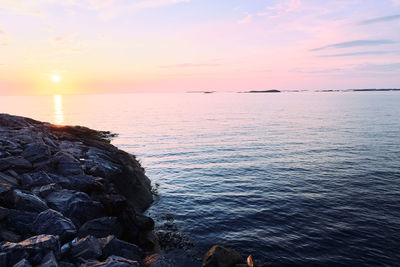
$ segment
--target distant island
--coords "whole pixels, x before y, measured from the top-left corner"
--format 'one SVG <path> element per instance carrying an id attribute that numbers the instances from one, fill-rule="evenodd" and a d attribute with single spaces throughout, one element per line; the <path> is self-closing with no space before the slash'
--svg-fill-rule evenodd
<path id="1" fill-rule="evenodd" d="M 255 90 L 240 92 L 238 93 L 278 93 L 282 92 L 278 90 L 273 89 L 275 90 Z"/>
<path id="2" fill-rule="evenodd" d="M 201 93 L 208 94 L 215 93 L 215 91 L 188 91 L 185 93 Z"/>

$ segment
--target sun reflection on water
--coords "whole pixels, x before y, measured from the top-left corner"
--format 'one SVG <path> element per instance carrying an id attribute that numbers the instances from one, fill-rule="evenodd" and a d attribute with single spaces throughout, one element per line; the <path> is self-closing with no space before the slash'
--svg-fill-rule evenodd
<path id="1" fill-rule="evenodd" d="M 62 95 L 54 95 L 53 98 L 54 110 L 53 115 L 53 119 L 54 123 L 58 125 L 62 125 L 64 122 L 64 117 L 62 99 Z"/>

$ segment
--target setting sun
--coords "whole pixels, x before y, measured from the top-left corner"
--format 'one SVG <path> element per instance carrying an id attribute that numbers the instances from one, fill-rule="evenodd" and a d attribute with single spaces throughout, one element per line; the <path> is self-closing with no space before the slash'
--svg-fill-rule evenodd
<path id="1" fill-rule="evenodd" d="M 52 75 L 51 78 L 54 83 L 59 83 L 61 80 L 60 76 L 56 75 Z"/>

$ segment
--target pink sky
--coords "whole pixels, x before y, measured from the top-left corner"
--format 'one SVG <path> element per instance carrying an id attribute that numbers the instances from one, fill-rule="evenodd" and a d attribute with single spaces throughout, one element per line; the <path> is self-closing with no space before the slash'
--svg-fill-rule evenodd
<path id="1" fill-rule="evenodd" d="M 399 45 L 400 11 L 400 2 L 396 0 L 369 1 L 347 0 L 322 1 L 312 0 L 290 0 L 278 1 L 256 0 L 223 0 L 219 1 L 203 0 L 102 0 L 29 0 L 23 1 L 5 0 L 0 2 L 0 94 L 42 94 L 148 92 L 175 92 L 195 90 L 236 91 L 275 89 L 327 89 L 400 87 L 400 49 Z M 55 83 L 55 76 L 61 80 Z"/>

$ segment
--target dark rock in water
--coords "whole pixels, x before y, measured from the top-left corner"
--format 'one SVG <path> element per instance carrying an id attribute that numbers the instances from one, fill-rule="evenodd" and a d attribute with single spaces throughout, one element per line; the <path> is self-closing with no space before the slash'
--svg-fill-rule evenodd
<path id="1" fill-rule="evenodd" d="M 153 231 L 147 231 L 145 232 L 141 231 L 140 233 L 139 231 L 138 241 L 138 245 L 139 245 L 147 251 L 160 252 L 160 247 L 159 242 L 157 237 Z"/>
<path id="2" fill-rule="evenodd" d="M 98 239 L 92 236 L 88 236 L 79 240 L 75 243 L 73 243 L 71 248 L 70 253 L 73 257 L 77 258 L 90 259 L 95 259 L 102 255 L 100 244 Z"/>
<path id="3" fill-rule="evenodd" d="M 27 160 L 22 157 L 18 156 L 19 157 L 14 156 L 12 157 L 4 158 L 0 159 L 0 171 L 1 171 L 12 168 L 19 173 L 20 173 L 24 172 L 33 168 L 32 164 Z"/>
<path id="4" fill-rule="evenodd" d="M 26 159 L 33 163 L 42 161 L 46 161 L 50 159 L 50 149 L 47 145 L 39 143 L 30 143 L 25 149 L 22 153 L 22 156 Z"/>
<path id="5" fill-rule="evenodd" d="M 20 176 L 21 184 L 26 188 L 41 186 L 53 183 L 53 180 L 48 176 L 46 172 L 42 171 L 38 171 L 40 172 L 32 173 L 27 173 L 23 174 Z"/>
<path id="6" fill-rule="evenodd" d="M 42 212 L 38 215 L 33 223 L 33 231 L 37 234 L 45 234 L 58 235 L 62 244 L 73 239 L 76 233 L 76 229 L 74 225 L 71 220 L 63 216 L 61 213 L 51 209 Z"/>
<path id="7" fill-rule="evenodd" d="M 81 267 L 138 267 L 140 266 L 138 262 L 123 258 L 123 257 L 114 256 L 110 256 L 103 262 L 93 261 L 82 264 Z"/>
<path id="8" fill-rule="evenodd" d="M 24 259 L 22 259 L 22 260 L 15 264 L 13 267 L 32 267 L 32 266 L 28 260 Z"/>
<path id="9" fill-rule="evenodd" d="M 146 231 L 150 231 L 154 229 L 154 224 L 155 224 L 153 219 L 149 217 L 145 216 L 141 214 L 136 214 L 134 221 L 137 227 L 141 230 Z"/>
<path id="10" fill-rule="evenodd" d="M 5 208 L 0 206 L 0 221 L 4 219 L 8 216 L 9 212 L 9 209 Z"/>
<path id="11" fill-rule="evenodd" d="M 9 229 L 13 229 L 16 232 L 20 234 L 24 237 L 31 236 L 29 235 L 33 234 L 32 227 L 32 223 L 35 219 L 38 214 L 39 213 L 11 209 L 9 214 L 7 217 L 7 224 Z"/>
<path id="12" fill-rule="evenodd" d="M 204 255 L 202 265 L 204 267 L 228 267 L 235 266 L 235 264 L 239 264 L 244 263 L 244 262 L 241 256 L 235 250 L 221 246 L 217 245 L 215 245 Z"/>
<path id="13" fill-rule="evenodd" d="M 31 193 L 25 192 L 20 191 L 22 190 L 15 189 L 13 193 L 12 202 L 15 208 L 19 210 L 22 210 L 36 212 L 40 212 L 45 210 L 49 208 L 47 206 L 46 204 L 42 199 L 35 195 Z"/>
<path id="14" fill-rule="evenodd" d="M 139 234 L 139 228 L 136 226 L 135 221 L 136 213 L 133 207 L 129 206 L 125 208 L 120 216 L 120 220 L 122 224 L 124 231 L 123 233 L 124 239 L 130 242 L 134 242 L 137 238 Z"/>
<path id="15" fill-rule="evenodd" d="M 63 152 L 59 152 L 54 155 L 54 160 L 57 166 L 57 172 L 63 175 L 68 175 L 83 174 L 83 171 L 80 162 L 70 154 Z"/>
<path id="16" fill-rule="evenodd" d="M 78 233 L 78 237 L 83 237 L 89 235 L 99 238 L 108 237 L 106 236 L 113 235 L 119 237 L 121 236 L 122 230 L 120 223 L 118 222 L 116 217 L 101 217 L 103 218 L 99 218 L 88 221 L 81 226 Z"/>
<path id="17" fill-rule="evenodd" d="M 13 265 L 23 259 L 26 259 L 35 264 L 39 264 L 41 260 L 49 251 L 53 251 L 56 254 L 58 254 L 60 249 L 59 241 L 57 236 L 47 235 L 41 235 L 37 236 L 34 236 L 18 243 L 8 242 L 4 242 L 0 244 L 0 252 L 4 252 L 7 256 L 7 266 Z"/>
<path id="18" fill-rule="evenodd" d="M 58 263 L 57 262 L 56 258 L 53 251 L 49 251 L 51 252 L 48 252 L 41 262 L 39 266 L 38 264 L 38 267 L 59 267 Z"/>
<path id="19" fill-rule="evenodd" d="M 113 255 L 119 256 L 132 260 L 139 260 L 141 259 L 142 251 L 139 247 L 133 244 L 120 240 L 114 236 L 107 236 L 109 237 L 99 239 L 102 248 L 103 256 L 106 257 Z"/>
<path id="20" fill-rule="evenodd" d="M 38 196 L 45 199 L 47 196 L 53 192 L 61 190 L 61 186 L 58 185 L 54 183 L 50 183 L 52 184 L 49 184 L 32 188 L 32 193 L 33 193 Z"/>

